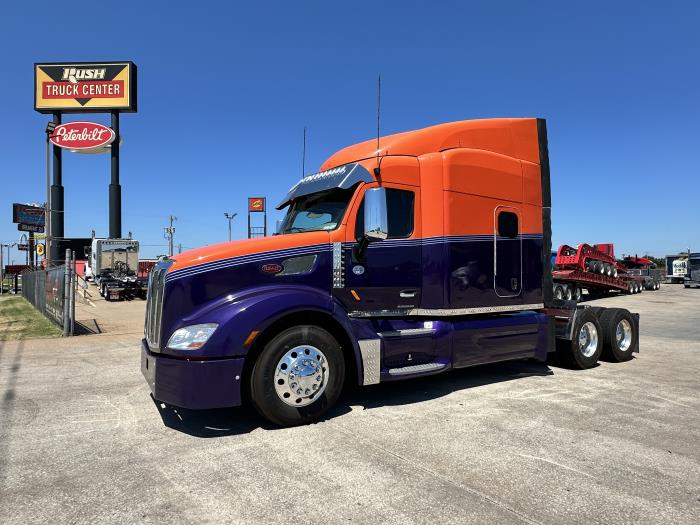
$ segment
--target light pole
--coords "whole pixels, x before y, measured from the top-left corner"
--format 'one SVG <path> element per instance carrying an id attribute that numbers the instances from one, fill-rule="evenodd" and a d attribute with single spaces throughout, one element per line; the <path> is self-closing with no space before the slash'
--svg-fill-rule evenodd
<path id="1" fill-rule="evenodd" d="M 57 125 L 55 122 L 48 122 L 46 128 L 46 190 L 45 221 L 45 257 L 46 267 L 49 268 L 51 261 L 50 257 L 51 251 L 51 192 L 50 169 L 50 139 Z"/>
<path id="2" fill-rule="evenodd" d="M 224 215 L 225 217 L 228 221 L 228 240 L 231 241 L 232 239 L 232 223 L 233 219 L 237 216 L 237 213 L 230 214 L 225 212 Z"/>
<path id="3" fill-rule="evenodd" d="M 0 295 L 4 294 L 4 288 L 5 274 L 4 267 L 5 269 L 4 256 L 4 249 L 6 246 L 8 251 L 7 256 L 8 264 L 10 260 L 10 247 L 16 245 L 16 243 L 8 244 L 10 243 L 0 243 Z"/>

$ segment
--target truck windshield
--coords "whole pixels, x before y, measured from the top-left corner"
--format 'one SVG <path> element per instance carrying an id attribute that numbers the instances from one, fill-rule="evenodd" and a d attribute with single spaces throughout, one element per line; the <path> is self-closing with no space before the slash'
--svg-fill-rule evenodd
<path id="1" fill-rule="evenodd" d="M 133 253 L 137 252 L 138 248 L 136 245 L 128 244 L 103 244 L 101 248 L 103 252 L 107 252 L 112 251 Z"/>
<path id="2" fill-rule="evenodd" d="M 356 187 L 356 186 L 345 190 L 336 188 L 330 190 L 302 196 L 296 200 L 290 205 L 279 232 L 281 234 L 315 231 L 330 231 L 338 227 Z"/>

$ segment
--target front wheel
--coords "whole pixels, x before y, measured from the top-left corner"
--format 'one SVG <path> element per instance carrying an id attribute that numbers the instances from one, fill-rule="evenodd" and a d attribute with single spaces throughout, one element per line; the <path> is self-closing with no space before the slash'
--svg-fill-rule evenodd
<path id="1" fill-rule="evenodd" d="M 250 381 L 250 395 L 252 403 L 261 415 L 272 422 L 282 426 L 291 426 L 308 423 L 318 419 L 335 404 L 343 387 L 345 372 L 345 362 L 340 345 L 330 333 L 318 326 L 305 325 L 290 328 L 280 333 L 267 343 L 253 366 Z"/>

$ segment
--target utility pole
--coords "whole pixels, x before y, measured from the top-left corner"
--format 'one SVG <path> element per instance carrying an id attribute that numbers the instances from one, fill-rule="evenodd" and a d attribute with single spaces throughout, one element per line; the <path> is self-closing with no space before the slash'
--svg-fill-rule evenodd
<path id="1" fill-rule="evenodd" d="M 0 295 L 4 295 L 4 260 L 3 262 L 4 247 L 5 245 L 0 243 Z"/>
<path id="2" fill-rule="evenodd" d="M 237 216 L 237 213 L 230 214 L 225 212 L 224 215 L 225 217 L 228 221 L 228 240 L 231 241 L 232 239 L 232 223 L 233 219 Z"/>
<path id="3" fill-rule="evenodd" d="M 170 226 L 164 228 L 164 237 L 168 240 L 169 246 L 169 256 L 172 257 L 174 252 L 173 244 L 175 228 L 173 226 L 174 221 L 178 218 L 170 214 L 169 218 L 169 222 Z"/>

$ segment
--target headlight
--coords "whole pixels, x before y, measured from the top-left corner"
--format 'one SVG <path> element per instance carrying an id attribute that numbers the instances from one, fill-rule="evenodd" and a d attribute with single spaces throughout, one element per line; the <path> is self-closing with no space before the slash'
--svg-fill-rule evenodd
<path id="1" fill-rule="evenodd" d="M 207 324 L 202 324 L 187 326 L 179 329 L 174 332 L 169 339 L 167 346 L 169 348 L 179 350 L 193 350 L 201 348 L 218 327 L 218 324 L 212 323 Z"/>

